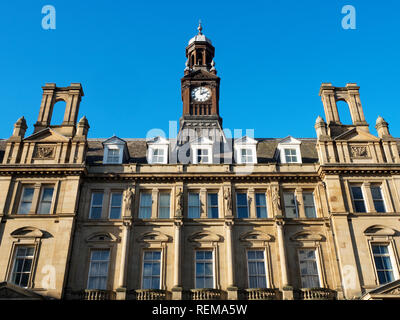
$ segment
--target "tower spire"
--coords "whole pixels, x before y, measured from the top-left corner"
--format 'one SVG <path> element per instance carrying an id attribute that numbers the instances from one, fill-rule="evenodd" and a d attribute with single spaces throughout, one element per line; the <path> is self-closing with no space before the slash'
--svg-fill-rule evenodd
<path id="1" fill-rule="evenodd" d="M 199 19 L 199 25 L 197 29 L 198 29 L 198 34 L 201 35 L 202 35 L 202 28 L 203 30 L 202 25 L 201 19 Z"/>

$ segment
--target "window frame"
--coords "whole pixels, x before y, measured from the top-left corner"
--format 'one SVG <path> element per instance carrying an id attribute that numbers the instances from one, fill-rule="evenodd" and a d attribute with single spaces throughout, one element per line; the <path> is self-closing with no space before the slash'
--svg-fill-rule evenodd
<path id="1" fill-rule="evenodd" d="M 315 199 L 315 195 L 314 191 L 304 190 L 302 192 L 304 212 L 305 216 L 305 218 L 310 219 L 317 218 L 317 211 Z M 305 199 L 305 195 L 307 194 L 311 194 L 313 204 L 312 209 L 313 207 L 314 216 L 310 217 L 307 215 L 307 211 L 306 209 L 311 207 L 310 205 L 306 205 Z"/>
<path id="2" fill-rule="evenodd" d="M 266 255 L 265 248 L 248 248 L 246 251 L 247 272 L 248 289 L 262 289 L 269 288 L 268 268 L 267 267 L 267 259 Z M 259 286 L 255 287 L 251 287 L 250 282 L 250 277 L 249 262 L 248 253 L 251 251 L 258 252 L 262 252 L 263 256 L 262 263 L 263 261 L 264 267 L 265 287 L 261 287 Z M 254 261 L 258 262 L 262 259 L 253 259 Z M 257 278 L 261 276 L 257 274 Z"/>
<path id="3" fill-rule="evenodd" d="M 391 235 L 389 240 L 385 239 L 388 237 L 377 237 L 374 239 L 369 236 L 368 242 L 368 246 L 370 251 L 370 255 L 372 267 L 374 271 L 375 279 L 377 285 L 382 285 L 379 280 L 378 272 L 377 267 L 375 262 L 375 258 L 373 250 L 373 246 L 387 246 L 390 262 L 392 266 L 393 277 L 395 281 L 400 279 L 399 263 L 399 259 L 397 253 L 394 249 L 394 241 Z"/>
<path id="4" fill-rule="evenodd" d="M 170 219 L 171 217 L 171 192 L 167 191 L 160 191 L 158 195 L 158 218 L 163 219 Z M 161 206 L 161 197 L 164 195 L 168 195 L 168 200 L 169 198 L 168 204 L 169 202 L 168 207 L 166 206 Z M 168 217 L 161 217 L 160 213 L 162 208 L 168 208 Z"/>
<path id="5" fill-rule="evenodd" d="M 112 251 L 110 247 L 98 247 L 100 248 L 94 247 L 96 248 L 90 248 L 89 251 L 89 264 L 87 276 L 86 289 L 89 290 L 108 290 L 109 286 L 110 274 L 110 267 Z M 93 288 L 89 289 L 89 285 L 90 277 L 91 279 L 90 273 L 92 266 L 92 253 L 95 251 L 108 251 L 107 270 L 105 285 L 105 289 Z M 104 260 L 98 260 L 101 261 L 106 261 Z"/>
<path id="6" fill-rule="evenodd" d="M 138 218 L 141 219 L 151 219 L 152 217 L 152 211 L 153 203 L 152 192 L 147 190 L 140 190 L 139 195 L 139 199 L 138 214 Z M 148 206 L 142 206 L 142 195 L 148 195 L 150 198 L 150 205 Z M 141 209 L 144 208 L 150 208 L 150 216 L 148 217 L 142 217 L 141 214 Z"/>
<path id="7" fill-rule="evenodd" d="M 108 215 L 108 219 L 115 220 L 121 219 L 122 215 L 123 197 L 123 192 L 121 191 L 111 191 L 110 193 L 109 200 Z M 112 206 L 112 199 L 114 194 L 120 194 L 121 196 L 121 201 L 119 206 Z M 119 217 L 117 218 L 112 218 L 111 215 L 112 208 L 118 208 L 120 209 L 119 213 Z"/>
<path id="8" fill-rule="evenodd" d="M 298 156 L 296 148 L 295 148 L 286 147 L 281 150 L 284 152 L 285 163 L 298 163 Z M 287 151 L 292 152 L 294 152 L 294 154 L 287 154 Z M 292 161 L 293 159 L 294 156 L 295 161 Z M 289 158 L 289 162 L 288 160 Z"/>
<path id="9" fill-rule="evenodd" d="M 289 190 L 283 190 L 283 194 L 282 192 L 283 198 L 283 205 L 284 209 L 285 217 L 291 219 L 298 219 L 300 216 L 299 208 L 299 204 L 297 200 L 297 196 L 295 191 Z M 289 217 L 287 214 L 287 207 L 285 201 L 285 194 L 289 194 L 289 193 L 293 195 L 294 206 L 288 206 L 290 207 L 294 207 L 296 212 L 296 216 L 294 217 Z"/>
<path id="10" fill-rule="evenodd" d="M 22 215 L 26 215 L 31 213 L 32 211 L 33 213 L 32 205 L 34 204 L 35 192 L 35 186 L 30 184 L 26 184 L 28 185 L 23 185 L 21 190 L 19 202 L 18 207 L 17 214 Z M 24 201 L 23 202 L 24 193 L 25 189 L 33 189 L 32 198 L 30 202 L 31 204 L 27 213 L 22 213 L 21 210 L 21 206 Z"/>
<path id="11" fill-rule="evenodd" d="M 199 248 L 194 250 L 194 288 L 197 289 L 215 289 L 216 287 L 216 274 L 215 265 L 216 267 L 215 260 L 215 250 L 211 248 Z M 212 277 L 213 287 L 211 288 L 205 287 L 201 288 L 197 288 L 197 252 L 201 252 L 199 251 L 207 252 L 211 252 L 212 256 L 211 261 L 212 259 Z M 199 260 L 202 261 L 210 261 L 205 259 L 203 260 Z M 203 262 L 206 263 L 208 262 Z"/>
<path id="12" fill-rule="evenodd" d="M 104 204 L 104 194 L 105 194 L 104 190 L 92 190 L 91 193 L 91 198 L 89 210 L 89 219 L 92 220 L 99 220 L 103 218 Z M 94 206 L 93 205 L 94 194 L 98 193 L 96 194 L 102 194 L 102 201 L 101 206 L 98 205 Z M 99 206 L 101 209 L 100 217 L 98 218 L 93 218 L 92 215 L 92 209 L 93 207 L 98 208 Z"/>
<path id="13" fill-rule="evenodd" d="M 187 195 L 187 200 L 188 198 L 187 205 L 187 217 L 190 219 L 197 219 L 201 218 L 201 196 L 199 191 L 189 191 Z M 196 208 L 197 206 L 190 206 L 190 195 L 192 194 L 196 194 L 198 197 L 198 205 L 199 210 L 198 217 L 191 217 L 190 214 L 190 208 Z"/>
<path id="14" fill-rule="evenodd" d="M 218 192 L 214 192 L 210 191 L 211 192 L 207 192 L 207 218 L 212 219 L 218 219 L 219 217 L 220 212 L 219 207 L 219 194 Z M 212 195 L 215 195 L 217 200 L 217 204 L 215 205 L 211 205 L 209 197 L 210 196 Z M 216 208 L 217 210 L 217 217 L 214 217 L 210 216 L 210 209 L 213 209 L 211 208 Z"/>
<path id="15" fill-rule="evenodd" d="M 388 212 L 384 194 L 384 189 L 383 191 L 382 185 L 375 184 L 371 184 L 370 187 L 371 193 L 371 197 L 375 212 L 380 213 L 386 213 Z M 374 199 L 373 193 L 372 189 L 379 189 L 381 199 Z M 383 211 L 378 211 L 375 203 L 376 201 L 380 201 L 382 203 L 383 207 Z"/>
<path id="16" fill-rule="evenodd" d="M 325 280 L 321 277 L 323 276 L 321 268 L 320 261 L 319 248 L 315 247 L 311 247 L 307 246 L 308 247 L 301 247 L 297 248 L 297 257 L 299 272 L 299 280 L 300 286 L 301 288 L 305 288 L 307 287 L 303 287 L 303 279 L 302 281 L 303 276 L 301 270 L 300 261 L 300 251 L 314 251 L 315 257 L 315 261 L 317 270 L 318 286 L 319 287 L 310 287 L 307 289 L 314 288 L 323 288 L 325 282 L 322 280 Z"/>
<path id="17" fill-rule="evenodd" d="M 349 188 L 351 198 L 352 202 L 353 212 L 356 213 L 366 213 L 368 212 L 365 194 L 364 189 L 362 184 L 354 184 L 350 183 Z M 366 211 L 359 211 L 357 210 L 356 201 L 361 201 L 361 199 L 355 199 L 354 196 L 353 192 L 353 188 L 360 188 L 361 192 L 364 209 Z"/>
<path id="18" fill-rule="evenodd" d="M 32 281 L 34 276 L 34 272 L 36 263 L 37 245 L 36 243 L 22 243 L 20 244 L 13 244 L 12 252 L 11 256 L 12 258 L 11 263 L 11 267 L 7 279 L 9 279 L 10 283 L 11 283 L 18 286 L 22 288 L 30 288 L 32 285 Z M 29 275 L 26 287 L 23 287 L 13 281 L 14 275 L 14 271 L 17 258 L 17 253 L 19 248 L 25 248 L 33 248 L 33 252 L 31 264 L 29 272 Z M 25 273 L 27 272 L 23 272 L 21 273 Z"/>
<path id="19" fill-rule="evenodd" d="M 245 191 L 237 191 L 235 192 L 236 204 L 235 202 L 236 208 L 236 217 L 239 219 L 245 219 L 250 218 L 250 214 L 249 201 L 248 193 Z M 238 203 L 238 194 L 244 194 L 246 198 L 246 199 L 247 217 L 239 217 L 239 207 L 243 208 L 244 207 L 243 205 L 239 206 Z"/>
<path id="20" fill-rule="evenodd" d="M 160 290 L 163 286 L 163 250 L 160 248 L 150 248 L 142 250 L 142 254 L 141 261 L 142 261 L 141 266 L 141 273 L 140 288 L 143 290 Z M 159 288 L 147 288 L 145 289 L 143 285 L 144 283 L 144 272 L 145 254 L 148 252 L 158 252 L 160 253 L 159 266 L 159 276 L 158 274 L 159 282 Z M 153 275 L 151 275 L 151 279 L 153 279 Z M 150 261 L 154 261 L 156 260 L 152 260 Z"/>
<path id="21" fill-rule="evenodd" d="M 256 218 L 259 219 L 267 219 L 268 217 L 268 204 L 267 193 L 264 191 L 256 191 L 254 195 L 255 202 L 256 214 Z M 263 195 L 265 199 L 265 205 L 261 205 L 257 204 L 257 195 Z M 258 208 L 265 208 L 265 217 L 259 217 L 258 214 Z"/>

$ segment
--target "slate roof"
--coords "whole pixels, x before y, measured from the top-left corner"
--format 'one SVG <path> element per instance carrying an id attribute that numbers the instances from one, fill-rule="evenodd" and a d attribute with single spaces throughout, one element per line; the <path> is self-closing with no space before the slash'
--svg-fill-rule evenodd
<path id="1" fill-rule="evenodd" d="M 256 138 L 257 142 L 258 140 L 257 149 L 258 163 L 272 163 L 276 162 L 274 156 L 276 148 L 281 138 Z M 126 141 L 130 157 L 128 163 L 140 163 L 145 164 L 147 163 L 146 156 L 147 147 L 145 139 L 122 139 Z M 87 164 L 102 164 L 103 156 L 103 147 L 102 143 L 108 139 L 88 138 L 88 149 L 86 159 Z M 300 148 L 301 148 L 302 160 L 303 163 L 318 163 L 318 155 L 315 147 L 316 143 L 316 138 L 300 138 L 301 143 Z M 7 139 L 0 139 L 0 164 L 3 160 Z M 400 151 L 400 138 L 396 138 L 398 147 Z"/>

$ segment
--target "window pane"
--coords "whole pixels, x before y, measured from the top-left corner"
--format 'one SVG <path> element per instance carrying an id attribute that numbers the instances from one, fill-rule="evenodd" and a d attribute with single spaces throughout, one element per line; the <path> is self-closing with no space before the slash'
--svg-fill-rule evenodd
<path id="1" fill-rule="evenodd" d="M 265 206 L 266 204 L 266 198 L 264 193 L 256 193 L 256 205 Z"/>
<path id="2" fill-rule="evenodd" d="M 188 198 L 188 202 L 189 206 L 188 211 L 188 217 L 191 218 L 200 218 L 200 201 L 199 194 L 197 193 L 189 193 Z"/>
<path id="3" fill-rule="evenodd" d="M 92 205 L 97 206 L 102 206 L 103 198 L 103 193 L 93 193 L 92 196 Z"/>
<path id="4" fill-rule="evenodd" d="M 266 197 L 265 193 L 256 193 L 256 205 L 257 217 L 260 218 L 267 218 L 267 212 L 266 201 Z"/>
<path id="5" fill-rule="evenodd" d="M 208 217 L 211 218 L 218 218 L 218 194 L 216 193 L 210 193 L 206 196 L 208 197 L 207 201 L 208 205 Z"/>
<path id="6" fill-rule="evenodd" d="M 237 193 L 237 205 L 242 206 L 247 206 L 247 194 L 245 193 Z"/>
<path id="7" fill-rule="evenodd" d="M 109 259 L 109 250 L 107 249 L 105 250 L 95 250 L 91 251 L 91 256 L 89 272 L 87 288 L 90 289 L 105 290 L 107 286 L 108 271 Z"/>
<path id="8" fill-rule="evenodd" d="M 144 253 L 144 256 L 142 274 L 142 289 L 160 289 L 160 283 L 161 251 L 148 251 Z"/>
<path id="9" fill-rule="evenodd" d="M 139 217 L 139 218 L 146 219 L 147 219 L 151 218 L 152 202 L 152 197 L 150 193 L 142 193 L 141 192 L 140 197 Z"/>
<path id="10" fill-rule="evenodd" d="M 261 250 L 252 250 L 247 252 L 249 285 L 250 288 L 266 288 L 266 276 L 265 269 L 264 252 Z"/>
<path id="11" fill-rule="evenodd" d="M 31 202 L 21 202 L 20 208 L 19 211 L 20 214 L 28 214 L 30 210 L 31 206 Z"/>
<path id="12" fill-rule="evenodd" d="M 297 218 L 298 214 L 297 213 L 297 202 L 295 198 L 294 192 L 286 192 L 282 195 L 284 196 L 284 201 L 285 211 L 286 217 L 291 218 Z"/>
<path id="13" fill-rule="evenodd" d="M 374 259 L 376 269 L 379 281 L 380 284 L 384 284 L 390 282 L 394 280 L 394 275 L 390 256 L 389 252 L 388 247 L 387 245 L 373 245 L 372 248 Z"/>
<path id="14" fill-rule="evenodd" d="M 361 187 L 357 186 L 352 186 L 354 187 L 351 187 L 352 194 L 354 205 L 355 212 L 366 212 L 365 205 L 363 197 L 363 195 Z"/>
<path id="15" fill-rule="evenodd" d="M 32 188 L 24 187 L 23 189 L 20 206 L 19 211 L 20 214 L 26 214 L 30 212 L 33 196 L 34 192 L 34 188 Z"/>
<path id="16" fill-rule="evenodd" d="M 306 217 L 309 218 L 315 218 L 316 216 L 316 214 L 314 202 L 314 197 L 312 192 L 304 192 L 303 195 L 303 199 Z"/>
<path id="17" fill-rule="evenodd" d="M 240 218 L 248 218 L 248 211 L 247 198 L 247 194 L 245 193 L 238 193 L 236 194 L 237 204 L 237 217 Z"/>
<path id="18" fill-rule="evenodd" d="M 307 249 L 305 250 L 299 250 L 298 252 L 299 262 L 299 266 L 301 278 L 302 286 L 304 288 L 312 288 L 320 286 L 319 281 L 319 277 L 317 264 L 315 250 L 311 249 Z"/>

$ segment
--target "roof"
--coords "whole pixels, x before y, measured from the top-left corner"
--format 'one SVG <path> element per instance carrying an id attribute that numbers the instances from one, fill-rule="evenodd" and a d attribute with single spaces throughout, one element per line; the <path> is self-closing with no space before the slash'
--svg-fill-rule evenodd
<path id="1" fill-rule="evenodd" d="M 258 141 L 257 148 L 257 153 L 258 163 L 273 163 L 277 162 L 274 156 L 275 151 L 278 144 L 282 139 L 280 138 L 257 138 L 254 140 Z M 130 157 L 128 163 L 147 163 L 146 157 L 147 151 L 147 146 L 146 139 L 122 139 L 127 142 L 127 146 Z M 88 164 L 102 164 L 103 156 L 103 149 L 102 142 L 107 139 L 88 139 L 88 150 L 86 158 Z M 317 140 L 312 138 L 297 139 L 302 142 L 300 146 L 302 157 L 302 163 L 314 163 L 318 162 L 318 155 L 315 146 Z M 172 142 L 172 139 L 168 140 Z"/>

